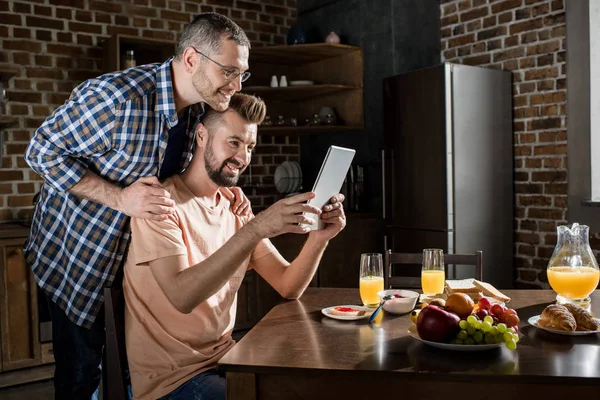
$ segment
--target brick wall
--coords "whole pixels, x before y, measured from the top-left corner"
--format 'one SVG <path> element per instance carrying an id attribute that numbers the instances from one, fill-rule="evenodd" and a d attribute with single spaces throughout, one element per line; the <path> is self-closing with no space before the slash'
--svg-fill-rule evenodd
<path id="1" fill-rule="evenodd" d="M 82 0 L 0 0 L 0 65 L 19 67 L 21 72 L 6 85 L 8 101 L 3 104 L 3 115 L 18 118 L 18 124 L 2 132 L 4 142 L 0 170 L 0 221 L 29 220 L 32 210 L 32 197 L 40 188 L 41 179 L 27 167 L 23 156 L 28 142 L 36 129 L 51 112 L 65 101 L 74 87 L 84 80 L 102 74 L 102 41 L 116 33 L 177 41 L 186 24 L 199 12 L 214 11 L 229 16 L 244 29 L 254 46 L 283 44 L 288 29 L 296 20 L 296 0 L 197 0 L 193 1 L 165 0 L 108 0 L 104 1 Z M 254 206 L 260 209 L 262 205 L 272 203 L 277 198 L 272 181 L 275 167 L 284 160 L 298 160 L 298 138 L 261 136 L 252 167 L 252 185 L 246 188 Z"/>
<path id="2" fill-rule="evenodd" d="M 567 223 L 567 183 L 566 86 L 565 19 L 564 0 L 503 0 L 499 1 L 475 0 L 441 0 L 441 41 L 442 60 L 452 62 L 508 70 L 513 72 L 513 106 L 515 201 L 515 261 L 518 287 L 540 287 L 547 283 L 545 270 L 556 243 L 556 226 Z"/>

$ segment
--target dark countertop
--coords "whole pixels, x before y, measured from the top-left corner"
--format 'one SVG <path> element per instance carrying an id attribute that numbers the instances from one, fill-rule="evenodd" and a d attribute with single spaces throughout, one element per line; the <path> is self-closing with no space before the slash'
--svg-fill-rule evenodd
<path id="1" fill-rule="evenodd" d="M 23 238 L 28 237 L 30 229 L 29 225 L 23 222 L 8 222 L 4 223 L 0 223 L 0 239 Z"/>

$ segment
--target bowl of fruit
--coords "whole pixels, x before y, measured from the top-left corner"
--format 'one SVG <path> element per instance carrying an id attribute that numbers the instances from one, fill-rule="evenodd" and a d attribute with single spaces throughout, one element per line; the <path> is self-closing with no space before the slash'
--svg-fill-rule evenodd
<path id="1" fill-rule="evenodd" d="M 456 293 L 449 296 L 445 302 L 445 306 L 433 305 L 426 306 L 419 312 L 416 321 L 416 331 L 419 339 L 429 344 L 447 349 L 462 350 L 480 350 L 495 348 L 504 344 L 509 350 L 514 350 L 519 339 L 518 328 L 520 320 L 516 311 L 501 304 L 491 304 L 488 298 L 483 297 L 475 304 L 468 294 Z"/>
<path id="2" fill-rule="evenodd" d="M 419 293 L 413 291 L 397 289 L 391 289 L 387 290 L 384 290 L 377 293 L 381 302 L 387 299 L 383 305 L 383 309 L 387 312 L 395 314 L 405 314 L 410 312 L 414 309 L 419 297 Z"/>

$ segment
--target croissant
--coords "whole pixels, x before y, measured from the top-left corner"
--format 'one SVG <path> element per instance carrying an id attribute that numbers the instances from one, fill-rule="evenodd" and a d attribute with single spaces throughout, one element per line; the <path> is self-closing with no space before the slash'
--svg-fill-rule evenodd
<path id="1" fill-rule="evenodd" d="M 600 329 L 600 325 L 591 315 L 588 311 L 581 307 L 577 305 L 571 304 L 564 304 L 564 307 L 568 309 L 574 317 L 576 321 L 578 331 L 595 331 Z"/>
<path id="2" fill-rule="evenodd" d="M 562 305 L 554 304 L 546 307 L 542 313 L 540 318 L 537 323 L 540 327 L 568 331 L 573 331 L 577 328 L 577 323 L 574 317 L 568 309 Z"/>

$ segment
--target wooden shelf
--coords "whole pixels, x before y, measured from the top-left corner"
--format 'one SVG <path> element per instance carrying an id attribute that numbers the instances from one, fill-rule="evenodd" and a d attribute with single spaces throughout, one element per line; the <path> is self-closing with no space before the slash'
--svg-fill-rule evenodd
<path id="1" fill-rule="evenodd" d="M 4 117 L 0 117 L 0 130 L 2 130 L 14 125 L 17 124 L 18 120 L 15 118 Z"/>
<path id="2" fill-rule="evenodd" d="M 324 125 L 320 126 L 270 126 L 272 127 L 259 126 L 258 131 L 258 135 L 290 135 L 288 136 L 313 134 L 326 133 L 332 133 L 358 130 L 363 129 L 363 126 L 359 126 L 355 125 L 351 126 L 341 125 Z"/>
<path id="3" fill-rule="evenodd" d="M 254 62 L 277 64 L 285 64 L 290 65 L 315 62 L 329 58 L 333 58 L 355 52 L 361 47 L 339 44 L 319 43 L 313 44 L 289 45 L 272 46 L 268 46 L 256 48 L 252 48 L 250 52 L 250 66 Z"/>
<path id="4" fill-rule="evenodd" d="M 17 75 L 20 71 L 18 68 L 8 67 L 4 66 L 0 66 L 0 82 L 6 82 L 12 77 Z"/>
<path id="5" fill-rule="evenodd" d="M 175 53 L 175 49 L 176 43 L 166 40 L 133 36 L 121 34 L 116 34 L 104 41 L 103 46 L 104 59 L 103 70 L 106 72 L 111 72 L 121 70 L 123 66 L 121 62 L 121 58 L 124 54 L 126 50 L 133 50 L 137 65 L 141 65 L 158 62 L 161 63 L 165 61 Z"/>
<path id="6" fill-rule="evenodd" d="M 243 92 L 257 95 L 266 100 L 277 101 L 297 101 L 324 96 L 344 91 L 361 89 L 352 86 L 335 84 L 327 84 L 323 85 L 315 85 L 297 86 L 279 87 L 275 88 L 258 86 L 250 86 L 242 89 Z"/>

